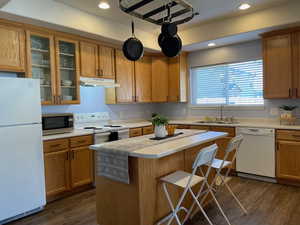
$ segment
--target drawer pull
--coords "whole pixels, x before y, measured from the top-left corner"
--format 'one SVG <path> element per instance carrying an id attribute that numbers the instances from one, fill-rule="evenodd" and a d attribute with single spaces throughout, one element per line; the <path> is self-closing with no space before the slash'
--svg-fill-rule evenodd
<path id="1" fill-rule="evenodd" d="M 296 138 L 300 138 L 300 135 L 291 135 Z"/>
<path id="2" fill-rule="evenodd" d="M 80 143 L 85 143 L 87 141 L 85 140 L 80 140 L 82 141 L 77 141 L 77 143 L 82 144 Z"/>

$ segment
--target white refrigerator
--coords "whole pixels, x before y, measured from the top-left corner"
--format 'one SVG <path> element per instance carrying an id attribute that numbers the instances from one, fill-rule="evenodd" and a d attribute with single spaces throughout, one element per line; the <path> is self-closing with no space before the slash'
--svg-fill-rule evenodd
<path id="1" fill-rule="evenodd" d="M 44 162 L 43 161 L 42 135 L 41 114 L 40 91 L 39 80 L 24 78 L 0 78 L 0 224 L 29 214 L 41 210 L 46 203 L 45 196 Z"/>

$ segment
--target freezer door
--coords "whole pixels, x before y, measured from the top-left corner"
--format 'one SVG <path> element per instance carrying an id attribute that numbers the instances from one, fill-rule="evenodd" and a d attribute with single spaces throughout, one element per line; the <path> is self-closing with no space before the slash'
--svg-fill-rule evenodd
<path id="1" fill-rule="evenodd" d="M 39 80 L 26 78 L 0 78 L 0 127 L 7 126 L 24 124 L 37 123 L 41 123 L 41 110 L 40 93 Z"/>
<path id="2" fill-rule="evenodd" d="M 1 179 L 0 192 L 0 221 L 4 220 L 40 207 L 45 205 L 45 187 L 44 168 L 42 142 L 42 132 L 40 123 L 35 125 L 17 126 L 4 128 L 0 128 L 0 153 L 1 157 L 0 162 L 0 175 Z"/>

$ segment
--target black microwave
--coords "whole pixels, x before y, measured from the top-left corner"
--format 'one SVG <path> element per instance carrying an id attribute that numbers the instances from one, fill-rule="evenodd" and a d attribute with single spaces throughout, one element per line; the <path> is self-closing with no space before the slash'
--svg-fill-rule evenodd
<path id="1" fill-rule="evenodd" d="M 73 114 L 69 113 L 64 113 L 60 114 L 43 114 L 42 117 L 42 125 L 43 135 L 47 135 L 65 133 L 72 132 L 74 128 L 74 118 Z"/>

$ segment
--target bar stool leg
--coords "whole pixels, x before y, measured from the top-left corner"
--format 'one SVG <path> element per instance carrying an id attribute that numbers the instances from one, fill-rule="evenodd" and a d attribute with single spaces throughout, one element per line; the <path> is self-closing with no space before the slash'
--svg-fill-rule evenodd
<path id="1" fill-rule="evenodd" d="M 240 207 L 244 213 L 245 214 L 247 215 L 248 213 L 247 211 L 239 200 L 233 192 L 229 186 L 225 181 L 223 177 L 220 178 L 222 179 L 225 186 L 233 197 Z"/>
<path id="2" fill-rule="evenodd" d="M 190 192 L 194 200 L 194 201 L 198 206 L 206 219 L 209 223 L 210 225 L 214 225 L 213 224 L 207 215 L 203 208 L 200 204 L 197 198 L 191 189 L 189 187 L 189 192 Z"/>

